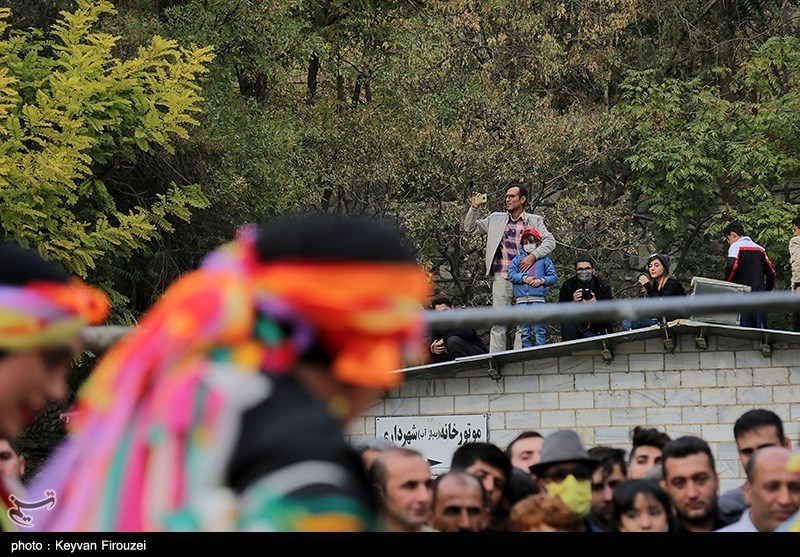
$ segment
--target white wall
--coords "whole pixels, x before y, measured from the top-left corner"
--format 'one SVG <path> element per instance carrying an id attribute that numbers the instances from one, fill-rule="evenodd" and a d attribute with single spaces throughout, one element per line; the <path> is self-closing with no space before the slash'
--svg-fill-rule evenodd
<path id="1" fill-rule="evenodd" d="M 733 437 L 733 423 L 744 411 L 759 407 L 773 410 L 784 420 L 785 431 L 795 449 L 800 439 L 800 340 L 773 343 L 770 357 L 762 355 L 759 332 L 753 330 L 753 338 L 737 338 L 714 334 L 708 339 L 708 349 L 697 349 L 694 334 L 678 334 L 675 353 L 666 352 L 662 337 L 621 342 L 613 347 L 614 360 L 606 364 L 596 348 L 548 358 L 548 350 L 533 350 L 529 360 L 500 367 L 500 381 L 490 378 L 485 370 L 464 371 L 440 378 L 415 378 L 409 374 L 403 384 L 347 429 L 352 441 L 375 435 L 375 417 L 488 413 L 489 441 L 503 449 L 521 430 L 536 430 L 544 435 L 561 428 L 576 429 L 587 448 L 602 444 L 630 450 L 630 431 L 637 425 L 656 427 L 674 438 L 687 434 L 700 436 L 712 446 L 721 480 L 721 491 L 739 484 L 745 479 Z"/>

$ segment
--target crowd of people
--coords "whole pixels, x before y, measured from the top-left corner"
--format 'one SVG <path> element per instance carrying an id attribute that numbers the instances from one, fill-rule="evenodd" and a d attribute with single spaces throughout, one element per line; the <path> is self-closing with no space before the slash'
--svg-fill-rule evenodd
<path id="1" fill-rule="evenodd" d="M 449 469 L 433 478 L 424 455 L 410 448 L 387 447 L 371 465 L 364 460 L 380 499 L 380 521 L 385 531 L 400 532 L 661 532 L 800 532 L 800 452 L 793 453 L 779 416 L 770 410 L 758 408 L 745 412 L 736 422 L 733 433 L 746 476 L 745 484 L 720 493 L 720 478 L 710 446 L 703 438 L 692 435 L 671 436 L 653 427 L 635 427 L 628 449 L 597 444 L 587 449 L 576 431 L 562 428 L 544 436 L 535 431 L 523 431 L 503 449 L 489 442 L 466 442 L 454 452 Z M 525 482 L 513 481 L 517 475 L 527 478 Z M 372 447 L 361 445 L 362 454 Z"/>
<path id="2" fill-rule="evenodd" d="M 111 308 L 106 295 L 15 242 L 0 242 L 0 434 L 2 463 L 0 529 L 46 532 L 239 531 L 574 531 L 799 530 L 800 467 L 778 422 L 764 423 L 764 413 L 744 415 L 733 431 L 748 478 L 740 493 L 725 494 L 724 514 L 717 495 L 719 480 L 707 442 L 687 435 L 673 440 L 652 428 L 635 429 L 630 452 L 611 447 L 585 447 L 576 431 L 523 432 L 503 449 L 490 442 L 465 442 L 453 453 L 449 471 L 434 477 L 423 454 L 379 440 L 356 449 L 345 434 L 346 426 L 402 383 L 402 366 L 425 359 L 423 307 L 433 299 L 435 309 L 445 311 L 453 307 L 448 298 L 433 298 L 429 278 L 400 228 L 386 221 L 333 214 L 318 215 L 289 216 L 241 229 L 234 240 L 209 254 L 199 268 L 180 277 L 144 315 L 139 326 L 104 352 L 71 405 L 67 436 L 29 481 L 22 482 L 26 464 L 14 441 L 48 404 L 66 402 L 68 370 L 83 350 L 82 329 L 104 322 Z M 540 216 L 524 214 L 525 190 L 516 186 L 505 196 L 509 212 L 477 221 L 474 201 L 466 220 L 500 246 L 486 258 L 497 305 L 512 304 L 515 298 L 540 304 L 541 290 L 556 284 L 547 255 L 556 244 Z M 487 347 L 474 331 L 442 332 L 428 350 L 448 359 L 456 351 L 501 350 L 507 330 L 496 328 Z M 593 302 L 606 296 L 607 288 L 588 260 L 578 260 L 575 278 L 583 285 L 569 296 L 572 301 Z M 737 245 L 731 278 L 759 251 L 732 228 L 728 240 Z M 666 289 L 669 258 L 655 257 L 649 266 L 653 291 Z M 524 343 L 539 343 L 540 329 L 533 323 Z M 602 330 L 602 323 L 575 326 L 576 334 Z"/>
<path id="3" fill-rule="evenodd" d="M 505 211 L 496 211 L 479 219 L 480 206 L 486 203 L 486 197 L 474 191 L 464 220 L 464 228 L 467 233 L 486 235 L 485 265 L 486 275 L 492 277 L 492 306 L 498 307 L 544 303 L 548 288 L 557 284 L 558 277 L 549 256 L 556 247 L 556 240 L 545 224 L 543 217 L 525 210 L 528 194 L 525 186 L 511 186 L 505 193 Z M 722 232 L 729 245 L 724 273 L 720 278 L 729 282 L 748 286 L 752 292 L 774 290 L 777 275 L 764 248 L 746 235 L 743 224 L 731 220 Z M 580 256 L 574 260 L 575 274 L 563 281 L 558 293 L 558 302 L 592 303 L 613 299 L 612 288 L 597 272 L 595 263 L 590 257 Z M 654 253 L 647 258 L 646 271 L 638 277 L 642 297 L 655 298 L 686 295 L 686 289 L 670 272 L 670 256 L 665 253 Z M 564 322 L 560 324 L 561 341 L 587 338 L 612 332 L 618 327 L 613 322 Z M 546 343 L 545 325 L 540 322 L 516 327 L 512 349 L 541 345 Z M 792 269 L 791 289 L 800 293 L 800 216 L 792 220 L 793 235 L 789 245 Z M 489 353 L 508 350 L 507 327 L 495 324 L 490 331 Z M 647 327 L 663 322 L 662 315 L 634 320 L 623 320 L 619 325 L 621 331 Z M 744 327 L 767 328 L 767 315 L 762 313 L 743 313 L 739 324 Z M 800 311 L 793 314 L 793 329 L 800 332 Z"/>

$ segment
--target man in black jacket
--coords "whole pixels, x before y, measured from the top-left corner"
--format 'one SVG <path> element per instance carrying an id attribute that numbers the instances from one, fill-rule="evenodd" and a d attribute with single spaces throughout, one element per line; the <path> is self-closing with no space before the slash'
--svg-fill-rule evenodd
<path id="1" fill-rule="evenodd" d="M 764 248 L 746 235 L 742 224 L 733 220 L 725 228 L 723 232 L 729 244 L 726 263 L 725 274 L 727 281 L 750 286 L 751 292 L 772 291 L 775 285 L 776 277 L 776 272 L 769 259 Z M 767 328 L 767 313 L 741 313 L 740 325 L 744 327 Z"/>
<path id="2" fill-rule="evenodd" d="M 575 261 L 575 275 L 564 282 L 559 293 L 559 302 L 594 303 L 599 300 L 609 300 L 613 299 L 611 287 L 607 282 L 597 275 L 592 260 L 587 257 L 578 257 Z M 586 322 L 582 323 L 562 322 L 561 327 L 562 341 L 581 339 L 613 332 L 613 324 L 606 322 Z"/>
<path id="3" fill-rule="evenodd" d="M 461 329 L 447 330 L 436 330 L 432 331 L 429 348 L 431 361 L 435 363 L 451 361 L 458 357 L 470 356 L 489 353 L 489 348 L 473 328 L 466 327 Z M 453 306 L 451 299 L 444 295 L 438 295 L 431 300 L 431 309 L 438 311 L 452 310 Z"/>

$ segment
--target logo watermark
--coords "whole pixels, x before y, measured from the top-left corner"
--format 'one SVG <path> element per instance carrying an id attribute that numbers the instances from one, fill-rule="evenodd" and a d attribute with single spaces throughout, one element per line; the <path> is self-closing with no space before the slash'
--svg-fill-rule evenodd
<path id="1" fill-rule="evenodd" d="M 44 492 L 44 498 L 37 501 L 25 501 L 12 494 L 9 495 L 9 500 L 12 506 L 8 509 L 7 514 L 12 523 L 25 528 L 32 528 L 34 524 L 33 516 L 25 511 L 33 511 L 44 508 L 49 510 L 55 507 L 57 500 L 55 490 L 48 490 Z"/>

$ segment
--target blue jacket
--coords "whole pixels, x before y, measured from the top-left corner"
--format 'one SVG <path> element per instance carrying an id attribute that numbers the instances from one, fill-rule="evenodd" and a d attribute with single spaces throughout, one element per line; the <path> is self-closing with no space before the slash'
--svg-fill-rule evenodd
<path id="1" fill-rule="evenodd" d="M 485 257 L 486 275 L 490 276 L 492 272 L 492 265 L 498 248 L 501 244 L 504 233 L 510 219 L 510 215 L 507 211 L 495 212 L 484 218 L 478 219 L 479 209 L 474 208 L 470 205 L 464 220 L 464 228 L 467 233 L 486 235 L 487 239 Z M 526 228 L 534 228 L 538 230 L 542 239 L 541 244 L 534 252 L 538 259 L 548 255 L 556 246 L 555 238 L 547 229 L 541 216 L 523 211 L 521 216 Z"/>
<path id="2" fill-rule="evenodd" d="M 555 268 L 551 259 L 547 256 L 536 260 L 533 266 L 524 273 L 519 271 L 519 265 L 521 261 L 527 254 L 523 252 L 515 257 L 511 262 L 508 269 L 509 279 L 513 284 L 513 295 L 516 301 L 535 301 L 532 299 L 544 299 L 547 293 L 547 287 L 556 285 L 558 279 Z M 544 285 L 537 287 L 526 284 L 523 279 L 527 276 L 531 276 L 537 278 L 544 279 Z"/>

